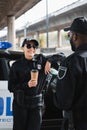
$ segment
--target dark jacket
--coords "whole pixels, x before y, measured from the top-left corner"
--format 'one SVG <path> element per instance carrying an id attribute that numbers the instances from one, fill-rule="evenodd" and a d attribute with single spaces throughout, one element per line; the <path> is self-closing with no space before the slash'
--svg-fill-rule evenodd
<path id="1" fill-rule="evenodd" d="M 44 83 L 45 78 L 46 76 L 44 72 L 44 67 L 47 59 L 42 55 L 38 55 L 33 62 L 33 60 L 28 60 L 24 58 L 24 56 L 19 60 L 14 63 L 13 64 L 10 70 L 8 83 L 8 87 L 9 91 L 14 93 L 14 99 L 18 102 L 19 102 L 20 105 L 27 104 L 28 100 L 29 100 L 29 106 L 33 106 L 42 105 L 40 104 L 41 102 L 41 97 L 42 99 L 41 95 Z M 38 84 L 36 87 L 29 88 L 28 86 L 28 82 L 31 78 L 31 74 L 30 73 L 33 68 L 34 68 L 38 69 L 39 73 Z M 36 105 L 35 104 L 36 102 Z"/>
<path id="2" fill-rule="evenodd" d="M 57 104 L 60 109 L 67 110 L 72 110 L 74 122 L 75 128 L 77 130 L 87 130 L 87 44 L 83 44 L 83 45 L 77 48 L 75 52 L 66 58 L 61 64 L 58 70 L 58 79 L 57 83 L 56 94 Z"/>

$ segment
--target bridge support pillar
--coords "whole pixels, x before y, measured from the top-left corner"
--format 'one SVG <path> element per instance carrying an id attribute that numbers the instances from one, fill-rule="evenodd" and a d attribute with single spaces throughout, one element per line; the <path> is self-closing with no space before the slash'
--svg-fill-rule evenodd
<path id="1" fill-rule="evenodd" d="M 61 30 L 58 30 L 58 47 L 61 47 L 62 45 L 61 33 Z"/>
<path id="2" fill-rule="evenodd" d="M 39 31 L 37 31 L 36 34 L 36 38 L 39 42 Z"/>
<path id="3" fill-rule="evenodd" d="M 15 31 L 15 16 L 8 16 L 7 19 L 8 32 L 7 37 L 8 42 L 12 43 L 13 45 L 13 49 L 17 48 L 16 47 L 15 41 L 16 37 L 15 34 L 16 36 Z"/>

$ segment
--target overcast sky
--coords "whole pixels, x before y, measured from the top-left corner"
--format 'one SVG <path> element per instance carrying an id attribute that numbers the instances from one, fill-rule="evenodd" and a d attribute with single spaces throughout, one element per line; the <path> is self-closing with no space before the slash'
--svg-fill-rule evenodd
<path id="1" fill-rule="evenodd" d="M 21 16 L 16 20 L 15 21 L 15 29 L 19 29 L 24 26 L 27 25 L 27 24 L 32 22 L 40 18 L 45 16 L 46 14 L 46 0 L 41 0 L 38 4 L 31 9 Z M 74 2 L 78 1 L 79 0 L 48 0 L 48 13 L 50 13 L 62 8 L 63 7 L 68 5 Z M 0 36 L 2 36 L 6 34 L 7 33 L 6 29 L 2 29 L 4 30 L 0 31 Z"/>

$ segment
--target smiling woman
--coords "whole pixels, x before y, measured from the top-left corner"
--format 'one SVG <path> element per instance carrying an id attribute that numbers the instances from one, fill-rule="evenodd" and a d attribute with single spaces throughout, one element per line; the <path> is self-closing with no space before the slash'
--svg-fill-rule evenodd
<path id="1" fill-rule="evenodd" d="M 8 88 L 8 78 L 9 70 L 15 62 L 16 61 L 17 61 L 23 57 L 23 52 L 7 50 L 8 51 L 3 50 L 1 51 L 0 49 L 0 130 L 12 130 L 13 121 L 13 117 L 12 113 L 13 113 L 12 107 L 13 95 L 12 93 L 9 93 Z M 48 130 L 49 128 L 47 127 L 51 127 L 50 128 L 50 130 L 53 130 L 53 127 L 57 127 L 57 129 L 62 126 L 59 125 L 59 123 L 60 123 L 62 119 L 60 121 L 59 119 L 61 115 L 62 117 L 61 113 L 62 114 L 60 110 L 59 112 L 59 109 L 54 106 L 53 102 L 50 102 L 53 100 L 53 96 L 52 91 L 50 85 L 47 92 L 46 90 L 46 92 L 46 94 L 44 92 L 44 91 L 43 91 L 43 96 L 46 100 L 47 99 L 45 103 L 46 104 L 45 108 L 46 106 L 45 112 L 43 116 L 43 121 L 42 125 L 41 130 Z M 63 54 L 60 53 L 56 55 L 53 55 L 53 60 L 52 67 L 57 68 L 57 64 L 56 62 L 56 67 L 54 61 L 60 60 L 58 62 L 59 62 L 66 58 L 65 57 Z M 29 70 L 27 70 L 25 64 L 22 68 L 22 71 L 28 75 L 23 77 L 25 78 L 24 79 L 28 77 L 29 76 L 28 74 Z M 42 66 L 41 65 L 41 58 L 37 66 L 39 70 L 40 70 Z M 43 73 L 40 76 L 40 81 L 41 81 Z M 40 57 L 39 58 L 37 54 L 35 58 L 37 58 L 39 60 Z M 29 61 L 28 63 L 26 59 L 26 64 L 29 64 Z M 22 76 L 23 76 L 23 73 L 19 74 Z M 48 56 L 46 57 L 48 58 L 52 55 Z M 46 97 L 44 97 L 44 93 L 46 95 Z M 21 86 L 22 88 L 22 83 Z M 25 88 L 26 90 L 26 85 Z M 34 115 L 33 118 L 34 120 Z M 43 55 L 39 55 L 41 56 Z M 25 68 L 25 72 L 24 70 Z M 18 73 L 17 74 L 18 76 Z M 13 78 L 13 75 L 12 76 Z M 27 90 L 26 91 L 27 93 Z M 23 114 L 23 111 L 22 112 Z"/>
<path id="2" fill-rule="evenodd" d="M 36 50 L 39 45 L 38 41 L 34 39 L 24 39 L 23 43 L 22 45 L 24 54 L 22 58 L 13 63 L 10 69 L 8 84 L 8 90 L 14 94 L 13 107 L 13 129 L 20 130 L 29 130 L 27 129 L 34 130 L 40 130 L 40 128 L 42 120 L 42 112 L 43 100 L 42 96 L 43 84 L 46 77 L 46 74 L 49 72 L 51 64 L 45 56 L 41 54 L 36 55 Z M 37 78 L 32 79 L 31 71 L 33 70 L 37 70 L 38 74 L 38 78 L 36 79 Z"/>

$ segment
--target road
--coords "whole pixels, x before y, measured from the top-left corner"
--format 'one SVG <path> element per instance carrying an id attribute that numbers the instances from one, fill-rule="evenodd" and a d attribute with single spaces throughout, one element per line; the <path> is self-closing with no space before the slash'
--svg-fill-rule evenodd
<path id="1" fill-rule="evenodd" d="M 61 52 L 65 54 L 65 56 L 67 56 L 73 53 L 73 51 L 72 51 L 70 46 L 65 46 L 67 47 L 54 48 L 49 48 L 41 49 L 41 52 L 38 48 L 37 53 L 41 53 L 45 55 L 51 55 L 56 54 Z"/>

